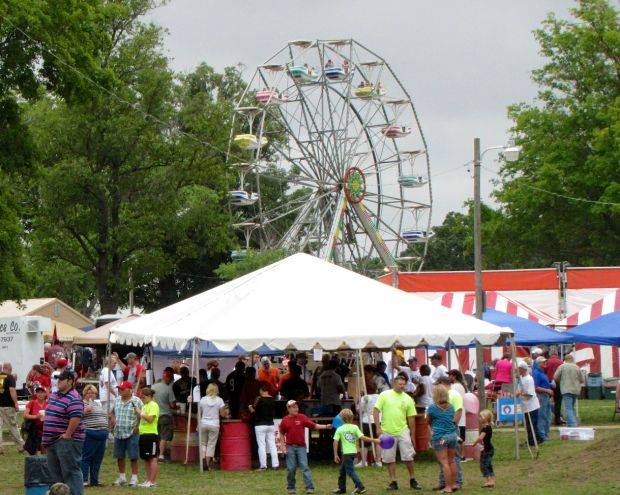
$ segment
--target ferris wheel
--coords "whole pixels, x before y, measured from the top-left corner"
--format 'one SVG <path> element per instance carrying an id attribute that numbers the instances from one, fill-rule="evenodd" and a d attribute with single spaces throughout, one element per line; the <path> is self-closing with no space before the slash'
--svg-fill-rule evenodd
<path id="1" fill-rule="evenodd" d="M 400 260 L 421 268 L 429 241 L 432 197 L 428 151 L 412 99 L 386 61 L 354 40 L 291 41 L 257 69 L 236 107 L 231 131 L 228 162 L 238 176 L 237 188 L 230 192 L 230 204 L 239 220 L 234 225 L 243 232 L 246 250 L 252 245 L 265 249 L 283 248 L 289 252 L 307 252 L 363 273 L 380 270 L 384 266 L 396 274 Z M 276 199 L 267 194 L 267 186 L 273 191 L 279 183 L 282 189 Z M 244 257 L 245 250 L 233 251 L 233 258 Z"/>

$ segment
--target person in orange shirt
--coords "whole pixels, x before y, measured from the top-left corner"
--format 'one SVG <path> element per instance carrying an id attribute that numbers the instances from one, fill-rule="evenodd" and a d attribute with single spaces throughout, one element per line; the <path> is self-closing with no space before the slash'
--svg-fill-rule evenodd
<path id="1" fill-rule="evenodd" d="M 268 356 L 263 356 L 261 359 L 261 367 L 258 371 L 258 381 L 265 383 L 269 387 L 269 391 L 270 395 L 275 396 L 279 389 L 280 374 L 277 368 L 271 366 L 271 362 Z"/>

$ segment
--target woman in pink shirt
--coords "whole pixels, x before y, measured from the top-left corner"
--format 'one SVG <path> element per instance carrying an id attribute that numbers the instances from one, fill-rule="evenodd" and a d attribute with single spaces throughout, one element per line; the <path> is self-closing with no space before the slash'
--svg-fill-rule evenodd
<path id="1" fill-rule="evenodd" d="M 512 393 L 512 367 L 511 354 L 507 352 L 503 355 L 502 359 L 498 360 L 495 367 L 496 374 L 495 375 L 495 390 L 500 389 L 504 393 Z"/>

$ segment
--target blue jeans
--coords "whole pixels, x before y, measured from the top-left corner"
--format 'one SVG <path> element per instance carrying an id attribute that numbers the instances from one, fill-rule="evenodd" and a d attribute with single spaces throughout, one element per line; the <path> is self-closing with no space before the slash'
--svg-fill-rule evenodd
<path id="1" fill-rule="evenodd" d="M 481 452 L 480 457 L 480 467 L 482 475 L 486 478 L 494 477 L 494 471 L 492 462 L 494 451 L 492 450 L 490 451 L 485 451 Z"/>
<path id="2" fill-rule="evenodd" d="M 461 455 L 461 449 L 462 449 L 461 445 L 457 442 L 456 444 L 454 460 L 456 464 L 457 468 L 457 477 L 456 482 L 458 485 L 462 485 L 463 475 L 461 463 L 462 458 Z M 439 476 L 439 486 L 445 486 L 445 480 L 442 468 L 440 469 Z"/>
<path id="3" fill-rule="evenodd" d="M 81 462 L 83 445 L 83 441 L 72 439 L 64 439 L 60 438 L 52 444 L 48 446 L 47 453 L 47 463 L 50 476 L 53 483 L 59 482 L 67 484 L 71 491 L 71 495 L 83 495 L 83 479 L 81 467 Z"/>
<path id="4" fill-rule="evenodd" d="M 287 469 L 287 490 L 294 490 L 296 481 L 296 470 L 298 466 L 302 473 L 306 489 L 314 489 L 311 472 L 308 466 L 307 451 L 305 446 L 289 445 L 287 447 L 286 461 Z"/>
<path id="5" fill-rule="evenodd" d="M 539 435 L 542 440 L 547 440 L 549 436 L 549 419 L 550 421 L 549 414 L 550 410 L 549 407 L 550 395 L 546 393 L 539 393 L 538 397 L 540 404 L 540 408 L 538 414 L 537 423 L 536 427 Z"/>
<path id="6" fill-rule="evenodd" d="M 575 394 L 567 393 L 562 395 L 562 401 L 564 405 L 566 416 L 567 426 L 572 427 L 577 427 L 577 421 L 575 411 L 575 406 L 577 398 Z"/>
<path id="7" fill-rule="evenodd" d="M 338 488 L 342 491 L 346 491 L 346 476 L 348 475 L 352 480 L 356 488 L 363 488 L 363 485 L 360 479 L 355 470 L 355 454 L 347 454 L 342 456 L 341 464 L 338 481 Z"/>
<path id="8" fill-rule="evenodd" d="M 88 429 L 86 432 L 86 437 L 83 448 L 83 452 L 81 466 L 84 482 L 88 481 L 91 486 L 99 485 L 98 478 L 100 467 L 104 457 L 108 435 L 108 430 L 92 430 Z"/>

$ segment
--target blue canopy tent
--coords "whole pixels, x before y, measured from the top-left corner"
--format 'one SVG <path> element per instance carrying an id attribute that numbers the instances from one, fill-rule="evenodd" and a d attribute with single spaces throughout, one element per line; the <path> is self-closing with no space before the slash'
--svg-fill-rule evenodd
<path id="1" fill-rule="evenodd" d="M 514 332 L 514 337 L 516 345 L 523 346 L 528 346 L 540 344 L 567 344 L 573 342 L 573 337 L 568 335 L 566 331 L 562 333 L 530 320 L 488 308 L 483 314 L 483 320 L 498 326 L 511 328 Z"/>
<path id="2" fill-rule="evenodd" d="M 599 317 L 565 332 L 565 334 L 569 335 L 578 343 L 583 343 L 603 345 L 609 345 L 620 346 L 620 311 L 616 311 Z"/>
<path id="3" fill-rule="evenodd" d="M 236 357 L 250 353 L 237 345 L 232 351 L 221 351 L 210 341 L 203 341 L 201 340 L 199 344 L 199 357 L 204 358 L 219 358 Z M 154 347 L 154 354 L 160 356 L 178 357 L 182 356 L 190 359 L 192 355 L 192 345 L 190 341 L 182 351 L 174 351 L 157 346 Z M 254 351 L 255 354 L 272 356 L 285 354 L 283 350 L 273 349 L 264 345 Z"/>
<path id="4" fill-rule="evenodd" d="M 567 344 L 575 342 L 573 337 L 568 335 L 568 332 L 559 332 L 540 324 L 530 320 L 492 309 L 487 309 L 483 314 L 483 320 L 498 326 L 510 328 L 514 333 L 515 344 L 519 346 L 529 346 L 541 344 Z M 429 346 L 428 349 L 447 349 L 470 348 L 475 347 L 476 343 L 472 342 L 464 346 L 458 346 L 451 343 L 445 346 Z"/>

